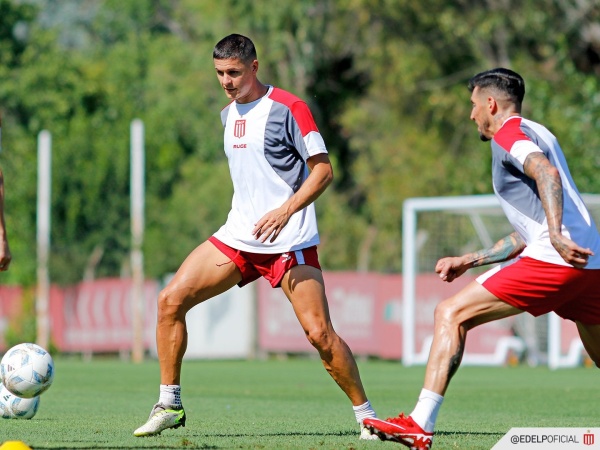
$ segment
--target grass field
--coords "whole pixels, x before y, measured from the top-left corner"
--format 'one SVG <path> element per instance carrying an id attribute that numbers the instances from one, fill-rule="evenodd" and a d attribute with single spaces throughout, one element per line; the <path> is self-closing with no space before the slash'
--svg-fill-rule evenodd
<path id="1" fill-rule="evenodd" d="M 32 420 L 0 420 L 0 441 L 22 441 L 34 449 L 160 449 L 164 448 L 185 449 L 402 449 L 400 445 L 387 442 L 364 442 L 358 440 L 358 430 L 349 402 L 326 373 L 318 360 L 302 359 L 259 361 L 184 361 L 182 397 L 188 418 L 187 427 L 168 431 L 157 437 L 135 438 L 131 432 L 146 420 L 150 409 L 158 397 L 159 369 L 156 361 L 135 364 L 114 360 L 96 360 L 89 362 L 57 358 L 55 383 L 42 397 L 39 411 Z M 545 368 L 509 367 L 503 368 L 462 367 L 455 376 L 439 416 L 434 449 L 489 449 L 512 427 L 598 427 L 600 404 L 597 400 L 599 374 L 593 369 L 585 368 L 551 371 Z M 363 361 L 358 364 L 370 399 L 380 416 L 397 415 L 401 410 L 411 412 L 421 387 L 424 368 L 404 368 L 395 362 Z"/>

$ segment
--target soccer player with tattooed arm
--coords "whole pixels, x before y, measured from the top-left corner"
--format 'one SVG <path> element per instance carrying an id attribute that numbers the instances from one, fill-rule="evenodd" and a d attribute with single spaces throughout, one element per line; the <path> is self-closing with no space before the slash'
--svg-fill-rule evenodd
<path id="1" fill-rule="evenodd" d="M 525 92 L 524 79 L 509 69 L 499 68 L 477 74 L 469 82 L 472 106 L 471 119 L 476 123 L 481 140 L 491 142 L 493 190 L 515 231 L 490 248 L 456 257 L 441 258 L 434 268 L 443 282 L 451 282 L 471 268 L 496 263 L 501 263 L 437 306 L 434 315 L 434 336 L 427 363 L 424 384 L 417 403 L 411 414 L 382 420 L 375 418 L 364 419 L 365 426 L 382 439 L 398 442 L 412 449 L 431 449 L 436 420 L 450 380 L 460 366 L 468 331 L 479 325 L 525 312 L 538 316 L 554 311 L 559 316 L 575 323 L 584 346 L 596 366 L 600 364 L 600 234 L 575 185 L 562 150 L 555 136 L 543 126 L 521 116 L 521 107 Z"/>

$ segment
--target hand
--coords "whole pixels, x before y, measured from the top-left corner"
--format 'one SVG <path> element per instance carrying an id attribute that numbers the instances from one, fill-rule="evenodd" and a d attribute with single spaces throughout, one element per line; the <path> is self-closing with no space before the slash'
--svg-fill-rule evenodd
<path id="1" fill-rule="evenodd" d="M 563 259 L 569 264 L 577 268 L 583 268 L 587 265 L 589 256 L 593 256 L 595 254 L 588 248 L 583 248 L 579 246 L 574 242 L 561 234 L 551 237 L 551 243 Z"/>
<path id="2" fill-rule="evenodd" d="M 270 236 L 270 242 L 274 242 L 282 230 L 288 223 L 290 217 L 285 208 L 282 207 L 266 213 L 256 224 L 252 232 L 256 239 L 264 243 Z"/>
<path id="3" fill-rule="evenodd" d="M 464 261 L 462 257 L 445 257 L 438 261 L 435 267 L 435 272 L 438 273 L 442 281 L 451 282 L 463 274 L 467 271 L 469 267 Z"/>

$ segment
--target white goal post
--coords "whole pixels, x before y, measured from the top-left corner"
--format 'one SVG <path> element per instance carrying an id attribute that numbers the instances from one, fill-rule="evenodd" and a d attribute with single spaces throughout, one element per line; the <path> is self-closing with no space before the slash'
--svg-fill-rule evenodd
<path id="1" fill-rule="evenodd" d="M 488 247 L 513 231 L 501 208 L 495 195 L 413 198 L 407 199 L 403 205 L 403 250 L 402 265 L 403 269 L 402 362 L 406 367 L 426 363 L 431 342 L 434 304 L 453 293 L 454 284 L 464 276 L 469 281 L 490 267 L 473 269 L 451 284 L 443 283 L 441 289 L 429 275 L 434 273 L 434 264 L 440 257 L 458 255 Z M 494 329 L 488 323 L 470 331 L 462 364 L 483 365 L 504 365 L 510 356 L 520 356 L 527 348 L 526 339 L 514 335 L 514 318 L 509 318 L 499 322 L 507 321 Z M 543 323 L 546 335 L 542 336 L 546 346 L 543 351 L 545 355 L 541 361 L 553 369 L 581 364 L 584 353 L 582 344 L 577 335 L 556 314 L 550 313 Z M 584 194 L 583 198 L 598 226 L 600 222 L 600 194 Z M 481 346 L 474 352 L 469 352 L 469 343 L 472 333 L 479 329 L 478 334 L 471 339 L 488 345 Z M 567 330 L 567 341 L 562 340 L 563 329 Z M 443 298 L 436 292 L 444 288 Z M 431 285 L 435 285 L 435 292 L 431 291 Z M 476 351 L 485 347 L 485 351 Z"/>

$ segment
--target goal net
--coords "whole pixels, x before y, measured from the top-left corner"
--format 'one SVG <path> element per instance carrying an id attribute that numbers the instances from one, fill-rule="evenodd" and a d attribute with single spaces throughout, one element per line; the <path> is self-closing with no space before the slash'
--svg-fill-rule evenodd
<path id="1" fill-rule="evenodd" d="M 495 195 L 468 196 L 413 198 L 405 200 L 403 207 L 403 278 L 402 351 L 402 363 L 407 366 L 426 363 L 433 335 L 433 311 L 439 302 L 457 292 L 480 274 L 492 267 L 488 266 L 472 269 L 451 283 L 443 283 L 434 271 L 435 264 L 441 257 L 458 255 L 488 247 L 514 231 L 504 214 Z M 574 324 L 551 313 L 537 318 L 526 313 L 479 326 L 469 331 L 462 365 L 500 365 L 524 360 L 530 365 L 547 364 L 552 368 L 567 367 L 581 364 L 586 356 Z M 586 194 L 583 198 L 597 224 L 600 224 L 600 195 Z"/>

